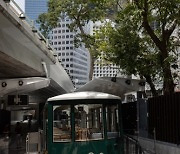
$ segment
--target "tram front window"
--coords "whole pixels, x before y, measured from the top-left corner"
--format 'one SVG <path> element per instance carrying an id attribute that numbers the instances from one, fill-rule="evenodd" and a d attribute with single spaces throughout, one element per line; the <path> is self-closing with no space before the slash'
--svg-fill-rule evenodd
<path id="1" fill-rule="evenodd" d="M 110 138 L 114 138 L 119 136 L 119 122 L 118 109 L 118 105 L 107 105 L 106 108 L 106 112 L 107 128 L 107 137 Z"/>
<path id="2" fill-rule="evenodd" d="M 75 135 L 76 141 L 91 140 L 96 140 L 103 139 L 104 135 L 103 134 L 103 120 L 102 109 L 102 105 L 100 104 L 89 104 L 87 105 L 75 105 Z"/>
<path id="3" fill-rule="evenodd" d="M 58 106 L 53 106 L 53 141 L 56 142 L 71 141 L 71 130 L 70 113 L 70 105 L 56 105 Z"/>

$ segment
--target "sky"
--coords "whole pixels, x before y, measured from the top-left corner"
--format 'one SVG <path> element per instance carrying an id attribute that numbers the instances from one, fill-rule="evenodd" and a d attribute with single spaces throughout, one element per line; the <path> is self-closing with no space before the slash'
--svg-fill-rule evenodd
<path id="1" fill-rule="evenodd" d="M 24 10 L 25 0 L 14 0 L 24 12 L 25 8 Z"/>

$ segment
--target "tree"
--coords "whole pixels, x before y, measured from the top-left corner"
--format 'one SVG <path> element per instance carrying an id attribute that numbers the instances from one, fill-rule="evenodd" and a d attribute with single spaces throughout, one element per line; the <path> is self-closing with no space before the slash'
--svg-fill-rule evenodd
<path id="1" fill-rule="evenodd" d="M 109 47 L 111 58 L 112 61 L 114 56 L 115 57 L 122 60 L 118 61 L 114 59 L 114 61 L 121 65 L 126 72 L 143 75 L 152 87 L 153 89 L 153 82 L 157 77 L 161 77 L 163 81 L 163 87 L 164 93 L 172 93 L 174 90 L 174 83 L 172 71 L 172 68 L 176 69 L 178 67 L 175 65 L 177 58 L 177 47 L 178 45 L 176 40 L 179 40 L 179 36 L 174 36 L 173 33 L 178 27 L 180 23 L 180 0 L 173 0 L 169 1 L 165 0 L 135 0 L 132 2 L 121 3 L 121 0 L 50 0 L 48 4 L 49 6 L 48 13 L 41 15 L 39 21 L 45 33 L 52 28 L 57 26 L 57 23 L 59 19 L 59 15 L 63 16 L 66 15 L 72 20 L 72 24 L 70 25 L 70 29 L 75 30 L 79 29 L 80 33 L 76 37 L 78 41 L 84 42 L 91 52 L 91 59 L 94 59 L 97 54 L 96 50 L 102 48 L 98 45 L 104 46 L 102 43 L 98 44 L 94 37 L 86 34 L 83 28 L 89 21 L 97 21 L 102 19 L 107 16 L 111 17 L 114 21 L 115 28 L 109 31 L 108 35 L 110 39 L 104 38 L 111 42 L 110 46 L 104 45 L 107 47 L 106 52 Z M 155 27 L 151 26 L 154 24 L 158 25 Z M 113 48 L 113 42 L 115 46 Z M 107 41 L 104 42 L 106 45 Z"/>
<path id="2" fill-rule="evenodd" d="M 93 46 L 94 42 L 94 37 L 90 35 L 85 32 L 84 27 L 89 21 L 97 21 L 102 19 L 105 15 L 107 11 L 107 5 L 109 0 L 49 0 L 48 3 L 48 12 L 46 13 L 41 14 L 36 22 L 40 23 L 40 29 L 44 36 L 47 37 L 49 32 L 54 28 L 57 27 L 58 22 L 59 18 L 63 18 L 66 16 L 68 16 L 72 22 L 69 27 L 71 30 L 77 32 L 77 34 L 75 38 L 76 47 L 80 46 L 82 42 L 85 44 L 86 48 L 88 48 L 90 52 L 91 66 L 90 73 L 90 77 L 88 78 L 92 79 L 93 67 L 94 61 L 99 53 L 95 51 L 95 46 Z"/>
<path id="3" fill-rule="evenodd" d="M 153 88 L 152 81 L 158 77 L 163 79 L 163 89 L 165 94 L 174 92 L 174 82 L 172 70 L 177 68 L 177 65 L 173 65 L 177 62 L 178 48 L 177 40 L 179 40 L 179 36 L 180 35 L 176 36 L 172 33 L 178 28 L 179 24 L 180 10 L 180 1 L 178 0 L 169 1 L 163 0 L 136 0 L 132 3 L 128 3 L 118 11 L 115 21 L 114 26 L 108 33 L 105 37 L 106 41 L 104 50 L 108 51 L 107 55 L 108 59 L 114 60 L 117 64 L 119 62 L 120 66 L 129 73 L 137 73 L 144 76 L 147 82 L 151 83 L 151 88 Z M 104 46 L 103 42 L 100 46 Z"/>
<path id="4" fill-rule="evenodd" d="M 157 59 L 158 55 L 156 51 L 157 50 L 152 51 L 152 45 L 150 49 L 149 45 L 151 40 L 145 37 L 141 38 L 136 30 L 137 29 L 137 25 L 133 23 L 130 23 L 130 21 L 126 22 L 125 21 L 115 26 L 114 27 L 112 23 L 109 23 L 100 30 L 96 35 L 96 42 L 98 45 L 98 50 L 101 51 L 105 52 L 104 57 L 105 60 L 110 61 L 120 66 L 121 69 L 123 69 L 124 73 L 128 75 L 135 74 L 133 75 L 138 75 L 141 77 L 145 78 L 147 82 L 150 86 L 152 92 L 154 96 L 157 96 L 157 94 L 154 83 L 153 83 L 156 79 L 156 78 L 161 71 L 160 71 Z M 126 19 L 129 20 L 129 18 Z"/>
<path id="5" fill-rule="evenodd" d="M 134 12 L 136 13 L 137 17 L 133 19 L 138 19 L 138 24 L 142 26 L 143 27 L 139 30 L 142 30 L 150 37 L 152 41 L 156 46 L 158 50 L 160 66 L 161 66 L 163 77 L 163 86 L 164 92 L 165 94 L 174 92 L 174 83 L 172 74 L 171 70 L 172 68 L 171 64 L 176 58 L 174 52 L 177 50 L 173 47 L 175 47 L 173 43 L 174 39 L 173 33 L 180 23 L 180 0 L 173 0 L 169 1 L 165 0 L 135 0 L 133 4 L 134 8 Z M 157 23 L 158 25 L 157 27 L 153 29 L 151 25 L 153 23 Z"/>

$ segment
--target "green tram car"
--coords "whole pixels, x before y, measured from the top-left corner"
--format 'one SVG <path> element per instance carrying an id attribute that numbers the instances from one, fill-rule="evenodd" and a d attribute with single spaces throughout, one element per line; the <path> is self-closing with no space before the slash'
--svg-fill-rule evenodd
<path id="1" fill-rule="evenodd" d="M 123 144 L 120 140 L 123 135 L 121 121 L 121 99 L 116 96 L 104 93 L 96 92 L 75 92 L 71 93 L 65 94 L 50 98 L 49 97 L 47 105 L 48 113 L 46 124 L 44 125 L 46 132 L 47 148 L 48 154 L 123 154 Z"/>

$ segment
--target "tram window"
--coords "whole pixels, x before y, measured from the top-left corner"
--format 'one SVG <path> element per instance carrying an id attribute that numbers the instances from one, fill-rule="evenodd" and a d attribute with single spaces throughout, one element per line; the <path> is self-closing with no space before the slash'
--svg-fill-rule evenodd
<path id="1" fill-rule="evenodd" d="M 114 138 L 119 136 L 119 121 L 118 110 L 118 106 L 116 105 L 107 105 L 106 108 L 106 119 L 107 123 L 106 121 L 107 125 L 107 137 L 110 138 Z"/>
<path id="2" fill-rule="evenodd" d="M 70 105 L 59 105 L 57 106 L 53 106 L 53 141 L 56 142 L 65 142 L 63 141 L 67 142 L 71 141 L 71 130 L 70 113 Z"/>
<path id="3" fill-rule="evenodd" d="M 90 104 L 86 105 L 76 105 L 75 108 L 75 137 L 76 141 L 94 140 L 99 140 L 104 138 L 103 129 L 103 124 L 102 105 L 100 104 Z"/>

